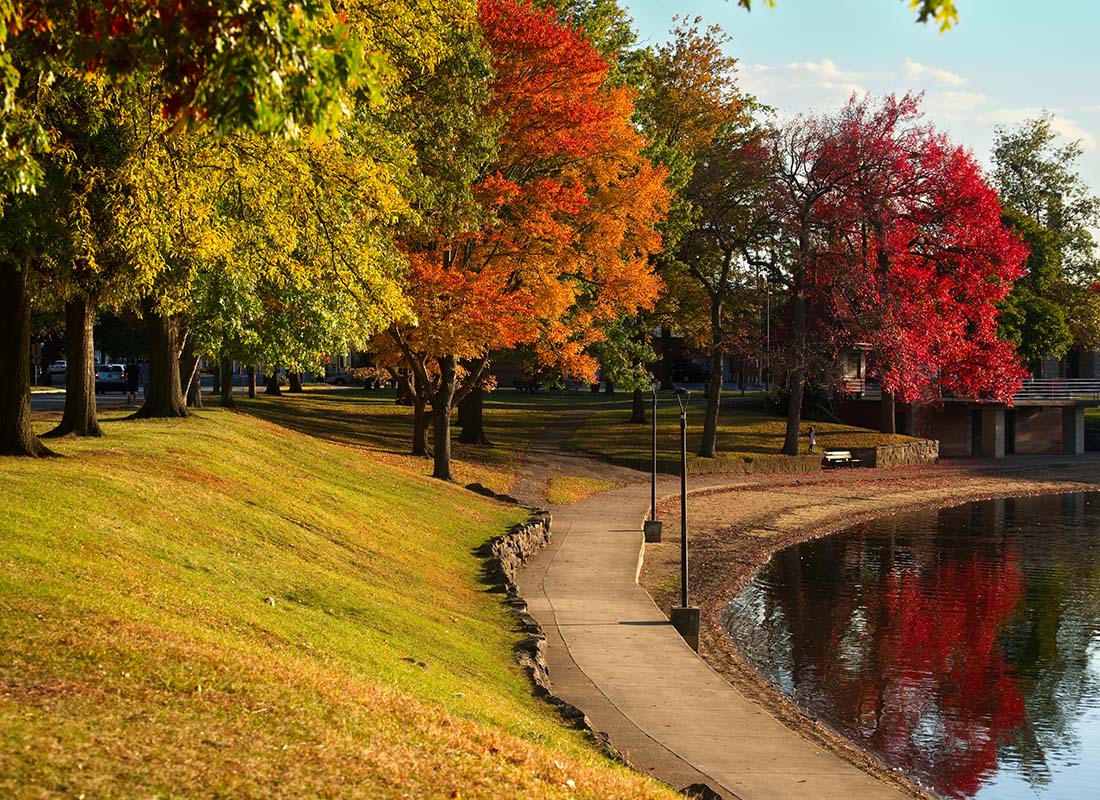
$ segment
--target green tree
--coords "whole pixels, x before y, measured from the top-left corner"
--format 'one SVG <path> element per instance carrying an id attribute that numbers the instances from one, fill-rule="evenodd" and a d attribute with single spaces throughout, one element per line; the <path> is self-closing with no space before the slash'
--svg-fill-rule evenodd
<path id="1" fill-rule="evenodd" d="M 992 152 L 993 181 L 1005 206 L 1024 214 L 1052 238 L 1049 245 L 1054 251 L 1047 259 L 1056 258 L 1058 263 L 1047 268 L 1041 278 L 1047 280 L 1060 272 L 1061 276 L 1076 283 L 1092 282 L 1100 279 L 1100 259 L 1093 231 L 1100 226 L 1100 196 L 1095 196 L 1077 172 L 1077 164 L 1083 152 L 1080 141 L 1061 143 L 1053 125 L 1053 115 L 1046 113 L 1039 118 L 1027 121 L 1013 128 L 998 128 Z"/>
<path id="2" fill-rule="evenodd" d="M 1014 343 L 1037 375 L 1044 357 L 1062 358 L 1072 345 L 1093 346 L 1100 344 L 1100 332 L 1096 323 L 1100 316 L 1100 298 L 1092 289 L 1100 277 L 1100 258 L 1093 232 L 1100 224 L 1100 197 L 1093 195 L 1076 170 L 1082 151 L 1080 142 L 1061 143 L 1054 127 L 1054 117 L 1048 113 L 1013 128 L 998 128 L 993 148 L 993 180 L 1005 209 L 1004 219 L 1030 248 L 1026 273 L 1003 304 L 1000 335 Z"/>
<path id="3" fill-rule="evenodd" d="M 52 166 L 44 160 L 53 146 L 64 141 L 49 116 L 49 98 L 58 96 L 52 87 L 58 76 L 75 73 L 144 91 L 157 118 L 165 114 L 174 130 L 200 126 L 214 130 L 249 129 L 295 136 L 305 123 L 324 131 L 343 114 L 345 93 L 364 75 L 367 88 L 378 83 L 366 73 L 381 74 L 382 59 L 367 59 L 327 2 L 269 3 L 229 7 L 207 0 L 194 0 L 164 14 L 158 5 L 134 2 L 87 3 L 74 15 L 71 4 L 49 1 L 40 4 L 0 3 L 0 75 L 7 97 L 0 119 L 3 134 L 0 164 L 0 199 L 5 217 L 13 217 L 0 254 L 0 363 L 9 379 L 0 386 L 0 454 L 40 455 L 47 452 L 31 431 L 29 420 L 29 334 L 31 270 L 41 265 L 57 237 L 42 238 L 36 231 L 69 206 L 69 198 L 55 188 L 40 187 Z M 32 212 L 38 221 L 15 232 L 14 221 Z"/>
<path id="4" fill-rule="evenodd" d="M 754 123 L 755 101 L 740 91 L 736 83 L 736 61 L 723 53 L 729 38 L 714 26 L 701 31 L 692 25 L 674 28 L 672 41 L 655 49 L 647 61 L 645 88 L 638 105 L 643 128 L 653 140 L 653 156 L 670 163 L 670 175 L 678 183 L 668 222 L 671 242 L 661 260 L 666 285 L 678 289 L 677 316 L 672 318 L 682 331 L 698 329 L 696 314 L 703 314 L 708 322 L 702 344 L 710 355 L 711 368 L 700 456 L 715 457 L 723 370 L 731 320 L 738 316 L 728 304 L 737 287 L 746 285 L 748 258 L 769 234 L 770 157 L 763 143 L 763 131 Z M 701 290 L 706 302 L 700 305 L 696 287 Z"/>
<path id="5" fill-rule="evenodd" d="M 1016 345 L 1018 351 L 1035 375 L 1040 373 L 1042 359 L 1046 357 L 1061 358 L 1073 343 L 1073 336 L 1067 317 L 1067 307 L 1060 301 L 1070 287 L 1061 275 L 1060 255 L 1057 235 L 1044 227 L 1027 215 L 1013 208 L 1006 208 L 1002 218 L 1030 248 L 1026 265 L 1028 273 L 1015 284 L 1011 292 L 1002 305 L 999 322 L 1001 336 Z"/>

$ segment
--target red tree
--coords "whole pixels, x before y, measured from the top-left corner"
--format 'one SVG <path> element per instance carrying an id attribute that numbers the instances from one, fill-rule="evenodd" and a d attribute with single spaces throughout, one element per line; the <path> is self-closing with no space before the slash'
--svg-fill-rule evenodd
<path id="1" fill-rule="evenodd" d="M 806 321 L 825 329 L 825 361 L 836 347 L 854 342 L 871 344 L 874 366 L 883 388 L 883 431 L 894 432 L 894 397 L 909 401 L 952 393 L 975 398 L 1009 401 L 1024 375 L 1013 346 L 997 337 L 997 306 L 1023 271 L 1027 250 L 1001 222 L 1001 206 L 971 155 L 922 122 L 917 97 L 854 100 L 833 119 L 804 121 L 779 141 L 787 147 L 784 162 L 793 166 L 780 194 L 799 246 L 791 283 L 797 369 L 807 363 Z M 793 400 L 790 420 L 797 424 L 797 403 Z"/>
<path id="2" fill-rule="evenodd" d="M 888 199 L 885 219 L 865 248 L 865 258 L 856 262 L 860 291 L 853 304 L 863 309 L 858 315 L 865 323 L 857 334 L 874 347 L 875 365 L 883 390 L 885 432 L 893 432 L 893 397 L 908 401 L 949 394 L 1008 402 L 1026 375 L 1012 344 L 997 337 L 998 306 L 1023 272 L 1027 249 L 1001 221 L 1001 205 L 971 155 L 942 136 L 927 133 L 917 150 L 905 155 L 907 176 L 901 190 Z"/>
<path id="3" fill-rule="evenodd" d="M 851 280 L 853 261 L 862 254 L 863 233 L 885 208 L 892 188 L 897 144 L 917 135 L 917 101 L 908 95 L 900 100 L 890 97 L 876 105 L 853 99 L 835 115 L 796 119 L 780 130 L 772 143 L 777 174 L 774 200 L 778 237 L 773 249 L 785 255 L 789 334 L 783 355 L 790 398 L 783 453 L 797 455 L 802 401 L 807 378 L 823 372 L 831 362 L 839 332 L 836 318 L 848 310 L 836 304 L 838 286 L 859 287 L 859 280 Z"/>

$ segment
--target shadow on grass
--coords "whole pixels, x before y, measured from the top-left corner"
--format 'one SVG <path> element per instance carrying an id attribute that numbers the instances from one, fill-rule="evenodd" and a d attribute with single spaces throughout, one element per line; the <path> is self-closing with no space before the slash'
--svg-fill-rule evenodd
<path id="1" fill-rule="evenodd" d="M 399 454 L 408 454 L 411 450 L 412 422 L 411 408 L 395 405 L 393 391 L 378 390 L 369 394 L 355 387 L 349 388 L 307 390 L 303 393 L 278 396 L 259 395 L 254 399 L 240 399 L 237 403 L 239 411 L 309 436 L 338 443 Z"/>
<path id="2" fill-rule="evenodd" d="M 412 425 L 412 408 L 395 404 L 394 390 L 364 391 L 361 387 L 307 389 L 304 393 L 275 397 L 261 395 L 254 399 L 238 399 L 238 410 L 312 437 L 347 445 L 404 456 L 411 453 Z M 572 395 L 527 395 L 509 390 L 498 390 L 486 395 L 484 407 L 484 426 L 491 446 L 464 444 L 458 441 L 459 427 L 455 424 L 452 437 L 452 452 L 458 460 L 505 470 L 516 469 L 540 432 L 570 410 L 597 410 L 624 404 L 623 397 Z"/>

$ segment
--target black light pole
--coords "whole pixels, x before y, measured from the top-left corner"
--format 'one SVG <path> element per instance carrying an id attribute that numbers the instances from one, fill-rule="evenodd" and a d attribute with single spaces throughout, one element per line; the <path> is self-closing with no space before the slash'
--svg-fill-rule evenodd
<path id="1" fill-rule="evenodd" d="M 687 453 L 686 440 L 687 418 L 686 411 L 690 393 L 684 389 L 677 389 L 676 394 L 680 409 L 681 455 L 681 605 L 671 609 L 671 621 L 675 628 L 692 648 L 698 651 L 700 612 L 699 607 L 688 606 L 688 544 L 687 521 Z"/>
<path id="2" fill-rule="evenodd" d="M 657 452 L 657 393 L 660 385 L 655 381 L 651 385 L 652 397 L 652 462 L 651 485 L 651 505 L 649 519 L 644 522 L 644 540 L 648 543 L 661 542 L 662 523 L 656 517 Z"/>
<path id="3" fill-rule="evenodd" d="M 654 382 L 651 386 L 652 392 L 652 463 L 651 486 L 651 507 L 650 520 L 656 520 L 656 487 L 657 465 L 657 396 L 658 384 Z"/>
<path id="4" fill-rule="evenodd" d="M 687 502 L 686 498 L 687 484 L 686 480 L 687 460 L 686 433 L 687 420 L 686 413 L 686 404 L 690 397 L 690 393 L 685 390 L 677 390 L 677 398 L 680 408 L 681 476 L 681 607 L 688 607 L 688 549 L 687 526 Z"/>

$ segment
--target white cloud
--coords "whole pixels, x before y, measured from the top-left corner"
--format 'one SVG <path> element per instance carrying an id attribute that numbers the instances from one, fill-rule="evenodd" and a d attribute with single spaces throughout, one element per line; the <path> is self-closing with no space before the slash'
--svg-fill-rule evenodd
<path id="1" fill-rule="evenodd" d="M 765 73 L 776 76 L 784 76 L 790 78 L 816 79 L 823 81 L 849 81 L 860 78 L 860 73 L 840 68 L 833 60 L 826 56 L 817 61 L 791 62 L 784 65 L 770 65 L 756 64 L 750 65 L 750 70 L 758 74 Z"/>
<path id="2" fill-rule="evenodd" d="M 777 65 L 757 64 L 743 65 L 740 74 L 745 89 L 776 108 L 782 118 L 790 114 L 810 111 L 820 111 L 837 106 L 845 102 L 854 94 L 861 97 L 869 92 L 860 80 L 865 76 L 856 70 L 846 69 L 827 56 L 815 61 L 800 61 Z"/>
<path id="3" fill-rule="evenodd" d="M 1082 147 L 1087 150 L 1095 148 L 1100 140 L 1100 136 L 1081 125 L 1065 114 L 1064 110 L 1029 106 L 1031 107 L 1004 107 L 992 109 L 979 117 L 979 121 L 985 121 L 993 125 L 1015 126 L 1031 119 L 1035 119 L 1048 112 L 1053 112 L 1052 125 L 1053 130 L 1069 141 L 1079 141 Z"/>
<path id="4" fill-rule="evenodd" d="M 963 77 L 947 70 L 919 63 L 910 58 L 904 60 L 904 73 L 863 72 L 846 68 L 827 56 L 815 61 L 797 61 L 784 64 L 743 64 L 740 71 L 741 82 L 745 89 L 776 109 L 781 119 L 803 112 L 817 113 L 836 109 L 854 95 L 858 98 L 890 91 L 901 92 L 909 85 L 927 85 L 923 107 L 930 120 L 957 140 L 983 152 L 989 147 L 995 125 L 1014 125 L 1045 113 L 1042 107 L 1000 105 L 1008 99 L 960 88 L 967 84 Z M 1100 153 L 1100 126 L 1080 124 L 1067 114 L 1067 109 L 1050 109 L 1055 113 L 1054 128 L 1067 139 L 1080 141 L 1085 149 Z M 1100 111 L 1099 106 L 1071 109 L 1090 123 L 1096 118 L 1088 115 Z"/>
<path id="5" fill-rule="evenodd" d="M 836 83 L 829 81 L 822 81 L 818 84 L 821 89 L 835 95 L 842 95 L 845 100 L 854 94 L 857 98 L 861 98 L 869 94 L 868 90 L 859 84 L 855 83 Z"/>
<path id="6" fill-rule="evenodd" d="M 1082 127 L 1072 120 L 1067 117 L 1061 116 L 1056 116 L 1052 123 L 1053 129 L 1070 141 L 1079 141 L 1084 149 L 1091 149 L 1095 147 L 1097 143 L 1097 137 L 1093 135 L 1090 131 Z"/>
<path id="7" fill-rule="evenodd" d="M 924 110 L 930 115 L 952 120 L 972 120 L 975 115 L 982 113 L 982 108 L 988 101 L 988 96 L 979 92 L 972 92 L 949 90 L 926 95 Z"/>
<path id="8" fill-rule="evenodd" d="M 789 71 L 795 73 L 804 73 L 810 76 L 828 80 L 833 80 L 840 79 L 846 75 L 830 58 L 823 58 L 818 62 L 793 62 L 784 67 Z"/>
<path id="9" fill-rule="evenodd" d="M 942 68 L 922 64 L 907 57 L 904 62 L 906 77 L 913 81 L 932 81 L 953 86 L 961 86 L 966 83 L 965 79 L 958 74 Z"/>

